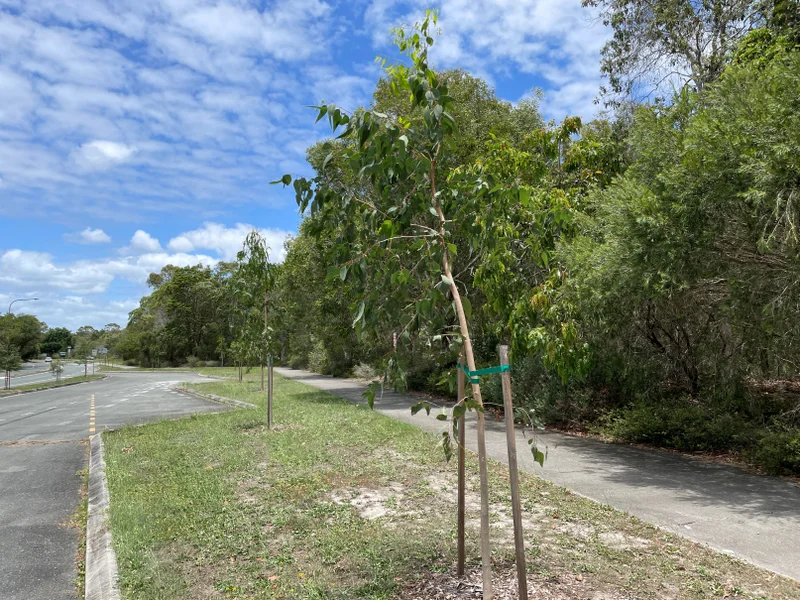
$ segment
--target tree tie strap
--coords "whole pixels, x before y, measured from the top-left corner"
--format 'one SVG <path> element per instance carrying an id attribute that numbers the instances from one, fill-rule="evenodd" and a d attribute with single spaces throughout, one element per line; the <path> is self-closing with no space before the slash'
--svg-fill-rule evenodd
<path id="1" fill-rule="evenodd" d="M 457 367 L 464 372 L 471 384 L 476 384 L 480 383 L 480 376 L 508 371 L 510 371 L 510 365 L 502 365 L 471 371 L 464 365 L 460 363 L 457 363 Z"/>

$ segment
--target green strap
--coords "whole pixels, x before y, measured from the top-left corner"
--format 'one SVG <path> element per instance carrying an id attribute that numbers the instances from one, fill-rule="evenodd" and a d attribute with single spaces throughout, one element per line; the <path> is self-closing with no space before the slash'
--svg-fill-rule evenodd
<path id="1" fill-rule="evenodd" d="M 510 365 L 502 365 L 471 371 L 464 365 L 460 363 L 457 363 L 457 367 L 465 373 L 468 379 L 471 384 L 478 384 L 480 381 L 480 376 L 485 375 L 510 371 Z"/>

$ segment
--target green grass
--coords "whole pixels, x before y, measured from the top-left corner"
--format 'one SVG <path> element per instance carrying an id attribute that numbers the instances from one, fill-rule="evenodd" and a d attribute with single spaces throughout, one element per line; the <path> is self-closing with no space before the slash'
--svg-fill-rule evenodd
<path id="1" fill-rule="evenodd" d="M 106 371 L 135 372 L 193 372 L 201 374 L 227 378 L 238 378 L 237 367 L 198 367 L 192 368 L 188 367 L 180 367 L 174 368 L 170 367 L 160 368 L 150 368 L 130 367 L 124 368 L 113 366 L 103 366 L 101 370 Z M 244 379 L 249 380 L 260 380 L 260 367 L 251 367 L 249 373 L 245 368 Z"/>
<path id="2" fill-rule="evenodd" d="M 57 382 L 55 380 L 47 382 L 36 383 L 27 385 L 13 387 L 11 390 L 0 390 L 0 396 L 12 395 L 18 392 L 52 388 L 82 382 L 92 381 L 103 378 L 103 374 L 97 374 L 93 375 L 70 377 Z"/>
<path id="3" fill-rule="evenodd" d="M 210 598 L 384 599 L 402 596 L 405 584 L 431 573 L 451 571 L 455 558 L 455 464 L 445 464 L 435 436 L 297 382 L 275 376 L 275 430 L 264 428 L 263 396 L 254 382 L 225 381 L 191 385 L 195 389 L 256 404 L 259 408 L 162 422 L 105 433 L 107 473 L 112 500 L 111 520 L 123 598 L 147 600 Z M 539 591 L 569 585 L 574 597 L 677 598 L 799 598 L 800 588 L 794 583 L 655 528 L 608 507 L 601 506 L 527 474 L 521 474 L 528 565 Z M 507 572 L 513 557 L 507 467 L 490 462 L 494 563 L 497 572 Z M 468 561 L 477 565 L 477 463 L 468 455 Z"/>

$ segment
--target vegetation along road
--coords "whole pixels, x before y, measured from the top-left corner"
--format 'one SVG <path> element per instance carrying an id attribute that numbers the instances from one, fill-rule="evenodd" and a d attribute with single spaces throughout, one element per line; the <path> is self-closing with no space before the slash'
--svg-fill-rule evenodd
<path id="1" fill-rule="evenodd" d="M 800 535 L 800 485 L 788 479 L 753 475 L 731 466 L 694 461 L 675 454 L 616 445 L 549 432 L 536 434 L 538 446 L 547 446 L 548 452 L 544 467 L 540 467 L 527 452 L 520 453 L 520 466 L 527 471 L 600 502 L 719 550 L 739 557 L 781 574 L 800 580 L 800 547 L 795 543 Z M 435 433 L 447 427 L 422 410 L 413 416 L 409 409 L 419 398 L 388 392 L 375 400 L 375 410 Z M 351 379 L 336 379 L 300 370 L 276 369 L 281 374 L 357 403 L 363 403 L 364 384 Z M 487 424 L 487 447 L 490 458 L 507 463 L 505 430 L 501 422 Z M 475 451 L 475 422 L 470 420 L 467 431 L 467 446 Z M 522 432 L 518 430 L 518 448 L 528 446 Z"/>

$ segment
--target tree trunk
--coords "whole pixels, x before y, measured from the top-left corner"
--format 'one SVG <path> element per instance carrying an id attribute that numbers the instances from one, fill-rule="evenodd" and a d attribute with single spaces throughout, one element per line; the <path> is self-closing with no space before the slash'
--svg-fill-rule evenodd
<path id="1" fill-rule="evenodd" d="M 483 600 L 491 600 L 493 596 L 492 587 L 492 577 L 491 554 L 489 535 L 488 467 L 487 462 L 485 436 L 485 418 L 483 412 L 477 412 L 477 433 L 480 480 L 481 512 L 481 523 L 480 540 L 482 564 Z M 467 321 L 460 295 L 450 267 L 448 253 L 445 246 L 443 250 L 442 266 L 445 275 L 451 283 L 450 288 L 457 314 L 464 347 L 468 370 L 472 371 L 476 370 L 474 355 Z M 478 405 L 483 406 L 480 384 L 472 383 L 473 396 Z M 431 176 L 433 196 L 437 197 L 434 182 L 434 161 L 432 161 Z M 437 201 L 436 208 L 441 223 L 445 222 L 444 214 Z"/>

